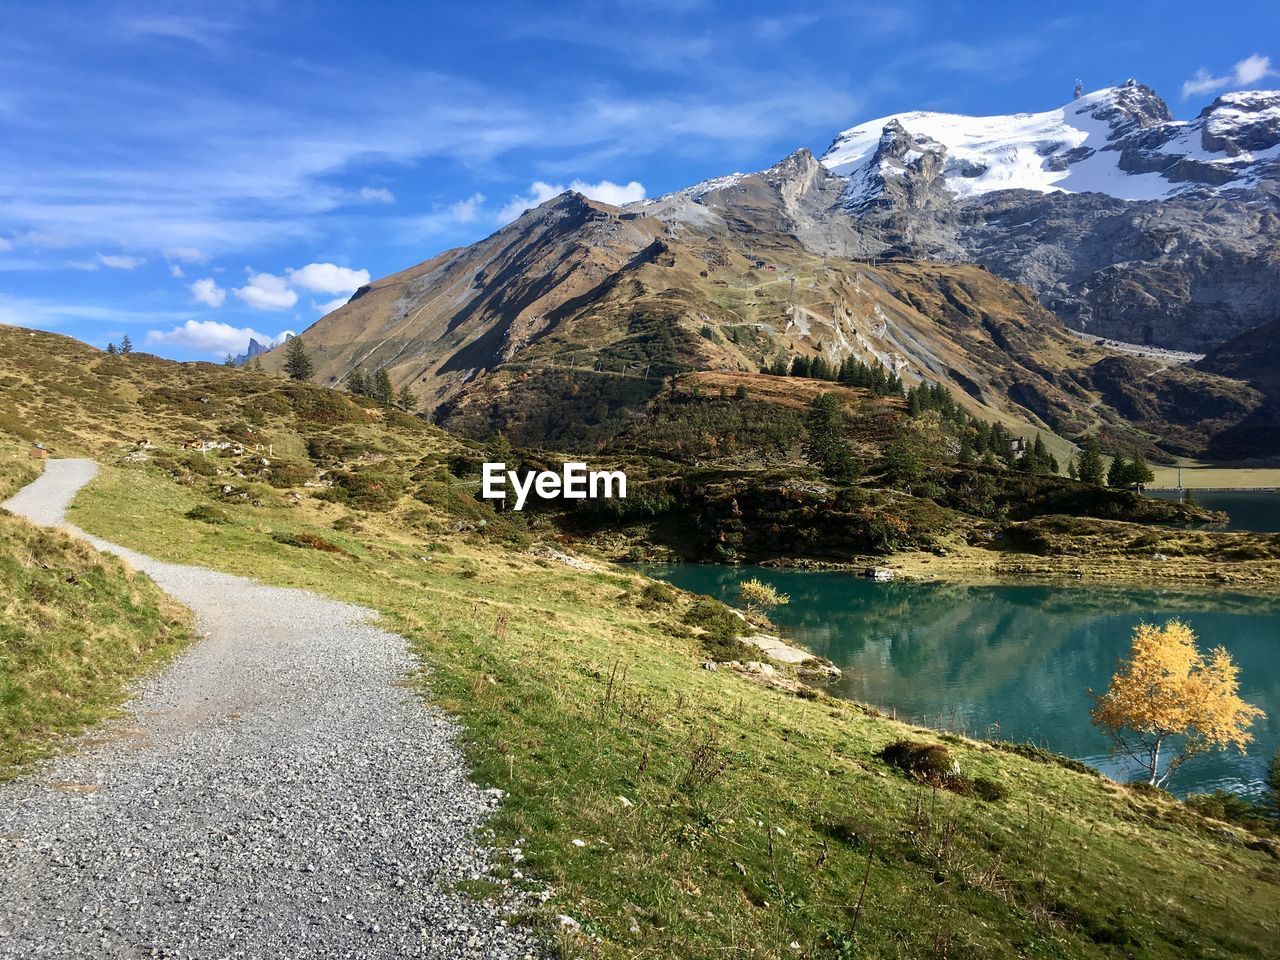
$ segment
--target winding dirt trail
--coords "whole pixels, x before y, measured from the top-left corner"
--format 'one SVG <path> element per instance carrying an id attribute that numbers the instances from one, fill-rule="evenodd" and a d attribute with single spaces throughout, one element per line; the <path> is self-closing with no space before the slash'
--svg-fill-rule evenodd
<path id="1" fill-rule="evenodd" d="M 268 587 L 244 578 L 158 561 L 68 528 L 100 548 L 120 555 L 197 614 L 202 639 L 161 674 L 141 685 L 124 718 L 97 728 L 77 752 L 54 759 L 33 774 L 0 788 L 0 957 L 359 957 L 522 958 L 539 952 L 528 931 L 506 925 L 500 908 L 453 892 L 455 882 L 485 876 L 487 853 L 476 831 L 496 801 L 469 782 L 454 722 L 418 699 L 403 683 L 416 666 L 403 638 L 368 625 L 373 612 L 299 590 Z M 92 460 L 53 460 L 43 475 L 4 505 L 40 525 L 62 525 L 69 501 L 97 472 Z"/>

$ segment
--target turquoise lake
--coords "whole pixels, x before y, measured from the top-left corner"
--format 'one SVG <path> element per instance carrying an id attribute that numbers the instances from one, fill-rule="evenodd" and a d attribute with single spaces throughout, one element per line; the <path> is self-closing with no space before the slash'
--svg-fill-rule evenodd
<path id="1" fill-rule="evenodd" d="M 1280 532 L 1280 491 L 1218 490 L 1195 490 L 1194 495 L 1197 503 L 1205 508 L 1226 512 L 1230 519 L 1224 529 L 1260 532 Z M 1179 493 L 1171 490 L 1151 491 L 1149 495 L 1164 499 L 1179 500 Z"/>
<path id="2" fill-rule="evenodd" d="M 1175 591 L 1035 586 L 965 586 L 950 584 L 872 583 L 853 574 L 786 571 L 767 568 L 674 564 L 646 566 L 645 571 L 680 587 L 734 603 L 737 584 L 753 575 L 790 595 L 791 602 L 773 615 L 782 635 L 837 664 L 845 673 L 828 692 L 876 705 L 908 721 L 983 737 L 1033 743 L 1092 764 L 1117 779 L 1130 779 L 1134 769 L 1110 756 L 1108 740 L 1090 724 L 1091 692 L 1104 690 L 1138 623 L 1181 618 L 1195 628 L 1203 648 L 1225 645 L 1241 669 L 1241 696 L 1268 713 L 1251 728 L 1256 738 L 1247 755 L 1220 752 L 1191 759 L 1169 785 L 1177 794 L 1221 788 L 1252 795 L 1262 794 L 1266 763 L 1280 746 L 1280 599 L 1222 594 L 1191 594 Z"/>

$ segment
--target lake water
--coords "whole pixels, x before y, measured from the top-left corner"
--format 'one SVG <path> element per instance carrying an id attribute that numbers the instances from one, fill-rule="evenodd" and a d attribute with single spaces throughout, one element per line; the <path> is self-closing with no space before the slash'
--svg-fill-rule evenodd
<path id="1" fill-rule="evenodd" d="M 1217 490 L 1196 490 L 1193 497 L 1201 507 L 1226 512 L 1231 519 L 1224 529 L 1260 532 L 1280 532 L 1280 491 Z M 1179 493 L 1174 490 L 1149 491 L 1150 496 L 1173 500 L 1179 500 Z"/>
<path id="2" fill-rule="evenodd" d="M 683 588 L 733 603 L 738 583 L 754 575 L 790 595 L 792 601 L 773 615 L 783 635 L 837 664 L 845 673 L 829 692 L 879 706 L 905 720 L 982 736 L 1036 744 L 1089 763 L 1118 779 L 1130 779 L 1134 769 L 1110 757 L 1108 741 L 1090 722 L 1091 690 L 1102 691 L 1128 647 L 1134 625 L 1179 617 L 1192 624 L 1204 647 L 1225 645 L 1241 669 L 1241 695 L 1269 714 L 1251 728 L 1256 738 L 1245 757 L 1233 752 L 1194 757 L 1176 775 L 1170 787 L 1178 794 L 1222 788 L 1253 795 L 1262 794 L 1266 763 L 1280 746 L 1280 600 L 1236 595 L 1190 594 L 1173 591 L 1031 586 L 976 587 L 947 584 L 876 584 L 851 574 L 673 564 L 648 566 L 645 571 Z"/>

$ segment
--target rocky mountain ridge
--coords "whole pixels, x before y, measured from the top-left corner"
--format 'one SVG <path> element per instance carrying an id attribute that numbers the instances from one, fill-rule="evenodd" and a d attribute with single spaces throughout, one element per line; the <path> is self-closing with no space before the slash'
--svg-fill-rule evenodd
<path id="1" fill-rule="evenodd" d="M 1132 82 L 1083 95 L 1056 111 L 998 117 L 971 117 L 917 111 L 880 118 L 843 131 L 817 163 L 835 178 L 823 181 L 820 204 L 809 204 L 787 225 L 816 253 L 859 258 L 893 255 L 982 264 L 1004 278 L 1027 285 L 1069 326 L 1102 337 L 1200 353 L 1271 318 L 1280 283 L 1280 90 L 1224 93 L 1191 121 L 1174 121 L 1164 101 L 1143 83 Z M 635 205 L 669 221 L 695 221 L 689 204 L 732 208 L 731 194 L 747 179 L 739 173 Z"/>

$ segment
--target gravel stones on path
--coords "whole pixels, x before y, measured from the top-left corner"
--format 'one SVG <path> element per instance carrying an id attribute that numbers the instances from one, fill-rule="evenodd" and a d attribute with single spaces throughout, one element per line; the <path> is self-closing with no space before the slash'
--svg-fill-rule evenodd
<path id="1" fill-rule="evenodd" d="M 170 668 L 141 685 L 124 718 L 96 727 L 76 751 L 45 764 L 34 774 L 0 788 L 0 957 L 336 958 L 341 957 L 523 958 L 542 954 L 529 931 L 506 923 L 503 906 L 455 892 L 457 882 L 487 877 L 487 851 L 477 829 L 497 801 L 469 781 L 454 721 L 423 702 L 403 682 L 417 668 L 403 638 L 367 624 L 373 612 L 297 590 L 268 587 L 243 578 L 157 561 L 87 536 L 99 547 L 121 555 L 194 611 L 207 638 L 192 645 Z M 42 524 L 58 524 L 71 497 L 97 472 L 91 460 L 55 460 L 5 507 Z"/>

